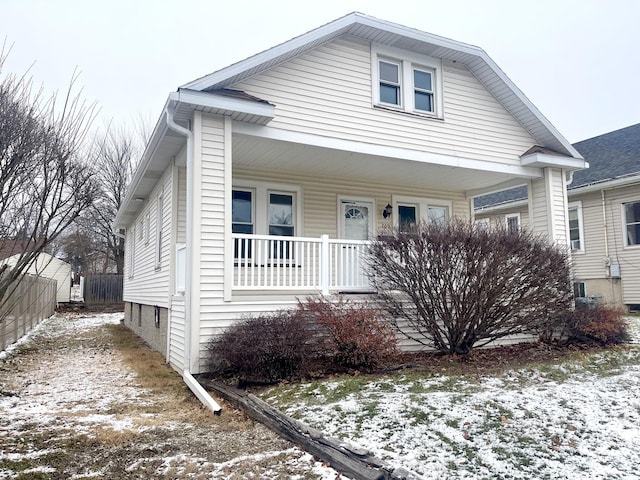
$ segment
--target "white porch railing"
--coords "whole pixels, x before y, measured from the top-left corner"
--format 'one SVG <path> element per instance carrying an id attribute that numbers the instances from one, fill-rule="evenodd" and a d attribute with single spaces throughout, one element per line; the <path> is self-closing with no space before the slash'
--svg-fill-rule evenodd
<path id="1" fill-rule="evenodd" d="M 237 234 L 232 234 L 234 253 L 234 272 L 232 289 L 237 290 L 315 290 L 327 294 L 333 291 L 362 291 L 370 288 L 364 267 L 363 258 L 366 253 L 368 242 L 351 240 L 331 239 L 326 235 L 317 238 Z"/>

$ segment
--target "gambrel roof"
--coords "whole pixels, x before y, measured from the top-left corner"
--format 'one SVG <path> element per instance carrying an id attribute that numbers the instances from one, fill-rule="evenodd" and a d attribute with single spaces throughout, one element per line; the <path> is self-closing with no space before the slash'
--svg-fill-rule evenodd
<path id="1" fill-rule="evenodd" d="M 247 78 L 260 73 L 342 36 L 350 36 L 381 44 L 459 63 L 465 66 L 483 85 L 519 122 L 542 146 L 571 157 L 581 158 L 580 155 L 481 48 L 362 14 L 354 12 L 274 47 L 239 62 L 183 85 L 182 89 L 206 91 L 228 87 Z"/>

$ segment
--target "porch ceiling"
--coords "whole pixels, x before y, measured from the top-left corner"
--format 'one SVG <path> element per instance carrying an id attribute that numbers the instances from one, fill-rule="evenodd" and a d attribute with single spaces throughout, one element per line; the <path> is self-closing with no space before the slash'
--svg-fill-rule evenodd
<path id="1" fill-rule="evenodd" d="M 240 134 L 233 134 L 233 167 L 243 167 L 272 172 L 277 171 L 289 172 L 310 177 L 343 179 L 352 178 L 354 182 L 361 180 L 382 184 L 397 185 L 407 185 L 466 193 L 486 190 L 506 183 L 523 182 L 537 175 L 525 176 L 513 173 L 444 165 L 367 154 L 301 144 Z"/>

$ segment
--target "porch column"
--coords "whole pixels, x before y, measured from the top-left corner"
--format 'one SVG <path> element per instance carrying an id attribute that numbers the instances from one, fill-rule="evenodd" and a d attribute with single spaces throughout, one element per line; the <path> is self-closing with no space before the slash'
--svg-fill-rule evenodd
<path id="1" fill-rule="evenodd" d="M 529 184 L 529 225 L 533 232 L 547 237 L 551 242 L 568 246 L 569 233 L 568 228 L 568 203 L 564 169 L 545 167 L 543 178 L 531 180 Z"/>

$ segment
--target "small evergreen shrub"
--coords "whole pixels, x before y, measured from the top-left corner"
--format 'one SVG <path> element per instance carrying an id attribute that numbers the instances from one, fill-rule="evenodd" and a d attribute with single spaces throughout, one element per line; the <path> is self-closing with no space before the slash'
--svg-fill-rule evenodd
<path id="1" fill-rule="evenodd" d="M 267 313 L 244 320 L 229 327 L 224 333 L 213 338 L 209 343 L 210 363 L 210 371 L 219 371 L 224 370 L 239 376 L 243 380 L 271 382 L 303 376 L 307 371 L 310 363 L 318 354 L 318 333 L 316 328 L 295 311 L 282 310 L 274 313 Z"/>
<path id="2" fill-rule="evenodd" d="M 303 316 L 311 319 L 320 326 L 325 334 L 324 353 L 339 369 L 360 369 L 369 370 L 381 367 L 387 364 L 397 356 L 397 338 L 391 326 L 384 322 L 382 311 L 369 303 L 355 303 L 341 297 L 336 300 L 321 298 L 308 298 L 303 302 L 299 302 L 299 313 Z"/>

